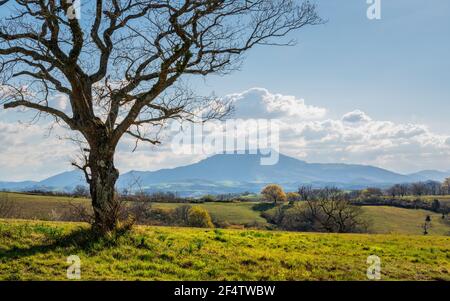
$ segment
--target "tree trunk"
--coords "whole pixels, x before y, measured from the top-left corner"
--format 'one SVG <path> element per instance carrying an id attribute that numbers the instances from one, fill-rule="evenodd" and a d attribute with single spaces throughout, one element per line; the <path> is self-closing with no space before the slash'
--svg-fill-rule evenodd
<path id="1" fill-rule="evenodd" d="M 116 229 L 118 225 L 120 206 L 115 194 L 115 185 L 120 173 L 114 166 L 114 149 L 108 144 L 104 145 L 97 145 L 94 147 L 91 146 L 91 150 L 89 158 L 89 166 L 91 171 L 90 190 L 92 200 L 92 204 L 94 212 L 94 222 L 93 226 L 94 230 L 101 233 L 105 233 Z"/>

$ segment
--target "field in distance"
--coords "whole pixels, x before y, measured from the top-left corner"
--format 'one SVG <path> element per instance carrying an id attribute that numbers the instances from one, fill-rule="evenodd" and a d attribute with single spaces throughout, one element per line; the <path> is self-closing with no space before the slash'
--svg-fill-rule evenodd
<path id="1" fill-rule="evenodd" d="M 430 235 L 450 235 L 450 225 L 442 220 L 440 215 L 431 211 L 408 209 L 384 206 L 363 206 L 364 215 L 370 221 L 370 225 L 369 229 L 370 233 L 386 234 L 390 233 L 405 234 L 415 234 L 420 235 L 423 231 L 421 227 L 427 215 L 430 215 L 432 220 L 431 227 L 429 231 Z M 13 201 L 22 219 L 53 220 L 70 208 L 70 204 L 83 204 L 90 207 L 89 199 L 35 195 L 16 193 L 10 193 L 0 192 L 0 196 L 6 196 L 9 200 Z M 208 203 L 196 204 L 208 210 L 214 220 L 222 222 L 227 222 L 238 227 L 254 223 L 264 225 L 268 222 L 261 216 L 262 209 L 257 206 L 258 202 L 226 203 L 212 202 Z M 173 208 L 183 204 L 175 203 L 153 203 L 154 208 Z"/>

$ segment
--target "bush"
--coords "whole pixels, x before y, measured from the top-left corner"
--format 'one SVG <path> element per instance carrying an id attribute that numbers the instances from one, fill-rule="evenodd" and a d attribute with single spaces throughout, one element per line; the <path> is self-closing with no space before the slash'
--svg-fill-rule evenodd
<path id="1" fill-rule="evenodd" d="M 137 202 L 133 202 L 129 205 L 127 207 L 126 211 L 127 219 L 131 218 L 134 222 L 141 224 L 145 224 L 150 222 L 149 218 L 151 215 L 151 209 L 152 211 L 151 203 L 146 201 L 135 201 Z"/>
<path id="2" fill-rule="evenodd" d="M 173 217 L 173 209 L 159 208 L 152 208 L 149 212 L 147 219 L 151 224 L 162 225 L 172 225 L 174 224 Z"/>
<path id="3" fill-rule="evenodd" d="M 294 192 L 290 192 L 286 194 L 287 201 L 290 203 L 294 203 L 295 202 L 300 201 L 301 197 L 299 193 Z"/>
<path id="4" fill-rule="evenodd" d="M 305 209 L 300 206 L 294 206 L 285 210 L 283 213 L 279 222 L 279 225 L 282 229 L 292 231 L 310 231 L 313 229 L 313 225 L 309 219 L 305 218 Z"/>
<path id="5" fill-rule="evenodd" d="M 208 211 L 201 207 L 195 206 L 188 211 L 188 225 L 192 227 L 209 228 L 213 228 L 214 226 Z"/>
<path id="6" fill-rule="evenodd" d="M 216 197 L 213 195 L 206 195 L 202 197 L 201 200 L 203 202 L 214 202 L 216 201 Z"/>
<path id="7" fill-rule="evenodd" d="M 278 225 L 281 221 L 283 217 L 286 210 L 292 206 L 288 205 L 273 205 L 272 203 L 273 207 L 272 208 L 265 211 L 261 213 L 261 216 L 267 220 L 270 223 Z"/>
<path id="8" fill-rule="evenodd" d="M 189 212 L 192 207 L 193 206 L 187 205 L 180 205 L 182 206 L 177 206 L 174 210 L 173 214 L 175 222 L 178 224 L 183 225 L 188 225 L 189 221 Z"/>

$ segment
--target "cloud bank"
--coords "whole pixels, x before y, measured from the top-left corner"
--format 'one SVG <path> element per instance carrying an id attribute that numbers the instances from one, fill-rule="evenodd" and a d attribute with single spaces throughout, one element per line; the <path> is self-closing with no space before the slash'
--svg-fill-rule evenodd
<path id="1" fill-rule="evenodd" d="M 249 119 L 276 119 L 280 126 L 280 151 L 288 155 L 311 162 L 346 163 L 368 164 L 401 172 L 411 172 L 423 169 L 447 169 L 450 165 L 450 135 L 441 135 L 431 132 L 426 125 L 413 123 L 398 123 L 391 121 L 372 119 L 369 114 L 356 108 L 337 119 L 329 118 L 327 108 L 312 105 L 294 96 L 276 94 L 261 88 L 254 88 L 243 92 L 225 96 L 233 101 L 236 110 L 232 118 Z M 67 141 L 56 138 L 67 134 L 61 129 L 55 129 L 49 137 L 46 124 L 27 126 L 11 121 L 7 121 L 3 111 L 0 115 L 0 180 L 41 179 L 59 172 L 70 169 L 70 162 L 76 153 L 76 146 Z M 126 137 L 119 146 L 115 163 L 122 172 L 133 170 L 156 170 L 162 168 L 170 168 L 195 162 L 202 159 L 205 155 L 182 155 L 174 153 L 170 147 L 169 133 L 161 146 L 152 146 L 141 143 L 135 152 L 131 154 L 135 140 Z M 57 98 L 56 103 L 61 108 L 65 108 L 65 101 Z"/>

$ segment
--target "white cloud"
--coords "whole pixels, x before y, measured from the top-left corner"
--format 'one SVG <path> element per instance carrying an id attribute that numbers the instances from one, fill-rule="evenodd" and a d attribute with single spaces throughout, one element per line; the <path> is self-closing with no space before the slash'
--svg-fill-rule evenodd
<path id="1" fill-rule="evenodd" d="M 295 155 L 297 147 L 303 158 L 310 161 L 325 162 L 339 162 L 369 164 L 393 170 L 409 172 L 420 169 L 441 169 L 450 164 L 450 145 L 446 143 L 447 137 L 436 134 L 430 131 L 426 126 L 418 124 L 404 124 L 387 121 L 380 121 L 374 120 L 359 110 L 358 115 L 353 112 L 345 114 L 341 120 L 327 120 L 308 122 L 293 125 L 286 123 L 284 131 L 290 132 L 289 139 L 298 143 L 285 144 L 284 140 L 280 142 L 281 147 L 286 153 Z M 285 145 L 289 146 L 283 149 Z"/>
<path id="2" fill-rule="evenodd" d="M 70 164 L 76 149 L 72 144 L 67 141 L 57 138 L 65 135 L 64 130 L 57 127 L 50 131 L 47 125 L 38 124 L 32 125 L 28 125 L 15 122 L 4 122 L 0 121 L 0 180 L 9 181 L 31 179 L 41 179 L 69 169 L 70 169 Z"/>
<path id="3" fill-rule="evenodd" d="M 369 164 L 397 171 L 409 172 L 424 169 L 447 169 L 450 164 L 450 135 L 444 136 L 432 132 L 425 125 L 410 123 L 406 124 L 374 119 L 365 112 L 355 109 L 339 118 L 333 119 L 328 117 L 326 108 L 311 105 L 296 97 L 270 93 L 267 89 L 255 88 L 240 93 L 226 96 L 233 99 L 236 109 L 235 118 L 257 118 L 276 119 L 280 126 L 280 152 L 311 162 L 331 162 Z M 63 136 L 67 133 L 57 127 L 51 136 L 47 138 L 48 129 L 41 125 L 25 126 L 12 121 L 7 121 L 0 114 L 0 118 L 5 121 L 0 121 L 0 180 L 12 180 L 39 179 L 69 169 L 71 160 L 76 153 L 77 148 L 69 142 L 58 140 L 56 136 Z M 132 153 L 135 141 L 129 137 L 123 139 L 119 146 L 116 157 L 116 165 L 122 173 L 131 170 L 154 170 L 162 168 L 170 168 L 195 162 L 205 157 L 205 155 L 180 155 L 172 151 L 170 134 L 166 134 L 162 146 L 157 146 L 141 143 L 136 151 Z M 64 109 L 64 100 L 60 100 L 60 109 Z"/>
<path id="4" fill-rule="evenodd" d="M 49 106 L 55 108 L 64 112 L 67 112 L 69 109 L 69 105 L 68 107 L 69 101 L 69 100 L 67 96 L 62 94 L 58 94 L 51 98 L 49 102 Z"/>
<path id="5" fill-rule="evenodd" d="M 354 110 L 354 111 L 347 113 L 342 117 L 342 121 L 349 123 L 360 123 L 372 121 L 370 120 L 372 119 L 363 112 L 359 110 Z"/>
<path id="6" fill-rule="evenodd" d="M 236 110 L 234 118 L 267 118 L 276 119 L 281 118 L 286 119 L 286 118 L 298 120 L 313 120 L 323 118 L 327 111 L 323 108 L 304 104 L 306 103 L 303 99 L 299 99 L 294 96 L 289 96 L 278 94 L 271 94 L 268 90 L 261 88 L 253 88 L 241 93 L 229 95 L 232 100 Z"/>

